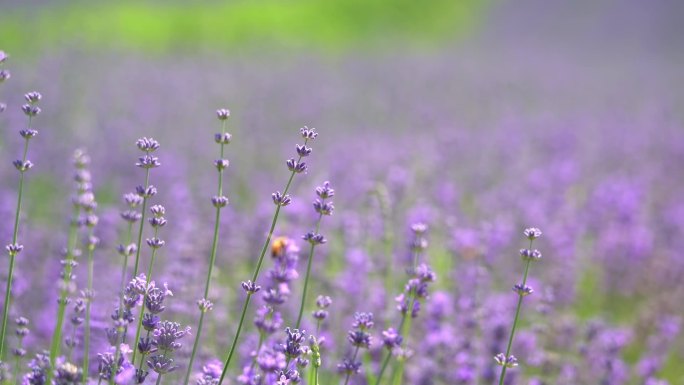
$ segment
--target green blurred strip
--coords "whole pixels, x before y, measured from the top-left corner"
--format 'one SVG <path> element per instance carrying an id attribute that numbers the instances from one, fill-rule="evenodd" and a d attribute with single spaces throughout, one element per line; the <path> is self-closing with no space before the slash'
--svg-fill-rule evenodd
<path id="1" fill-rule="evenodd" d="M 295 1 L 261 0 L 256 1 L 163 3 L 117 2 L 61 3 L 39 8 L 18 7 L 0 12 L 0 47 L 9 52 L 42 49 L 69 43 L 97 49 L 104 47 L 131 48 L 154 52 L 166 52 L 176 49 L 224 50 L 229 48 L 259 44 L 275 45 L 285 48 L 308 47 L 329 50 L 345 49 L 351 46 L 374 46 L 391 41 L 397 41 L 416 44 L 449 41 L 469 31 L 481 20 L 488 1 L 433 0 L 424 2 L 412 0 L 309 0 Z"/>

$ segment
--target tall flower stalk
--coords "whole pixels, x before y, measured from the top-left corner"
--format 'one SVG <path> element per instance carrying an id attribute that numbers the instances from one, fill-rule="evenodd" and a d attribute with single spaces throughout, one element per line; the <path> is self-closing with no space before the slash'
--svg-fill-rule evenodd
<path id="1" fill-rule="evenodd" d="M 526 285 L 531 262 L 541 260 L 542 254 L 537 250 L 533 250 L 532 246 L 535 239 L 540 237 L 543 233 L 537 228 L 526 228 L 523 233 L 529 241 L 529 249 L 520 249 L 520 255 L 525 265 L 522 282 L 523 283 L 514 285 L 513 290 L 518 295 L 518 299 L 514 319 L 509 338 L 505 354 L 501 353 L 497 354 L 494 358 L 497 364 L 501 366 L 501 370 L 498 384 L 503 385 L 507 369 L 518 366 L 517 358 L 511 354 L 511 350 L 516 329 L 519 318 L 523 300 L 524 297 L 533 293 L 534 291 L 531 286 Z"/>
<path id="2" fill-rule="evenodd" d="M 295 326 L 296 330 L 300 328 L 304 310 L 311 271 L 315 247 L 326 242 L 326 240 L 323 235 L 319 233 L 321 221 L 324 216 L 331 216 L 334 210 L 334 206 L 332 202 L 326 200 L 334 198 L 335 191 L 330 186 L 330 184 L 327 180 L 323 185 L 316 188 L 316 193 L 318 197 L 313 203 L 314 210 L 318 215 L 315 226 L 315 230 L 306 233 L 302 238 L 310 244 L 307 267 L 301 301 L 297 320 Z"/>
<path id="3" fill-rule="evenodd" d="M 11 75 L 9 71 L 5 69 L 2 68 L 8 57 L 8 56 L 5 52 L 0 50 L 0 84 L 2 83 L 11 77 Z M 6 104 L 2 102 L 0 102 L 0 113 L 4 112 L 6 108 Z"/>
<path id="4" fill-rule="evenodd" d="M 407 349 L 401 347 L 406 339 L 402 336 L 410 334 L 411 320 L 419 315 L 420 300 L 428 297 L 428 285 L 436 279 L 436 275 L 427 264 L 419 264 L 421 258 L 428 246 L 428 242 L 425 236 L 427 225 L 420 223 L 416 223 L 411 226 L 413 237 L 409 245 L 412 253 L 412 263 L 408 271 L 411 277 L 405 287 L 404 292 L 396 298 L 397 308 L 402 315 L 397 329 L 391 328 L 383 331 L 383 345 L 387 348 L 388 352 L 382 363 L 380 371 L 374 384 L 379 385 L 393 355 L 400 357 L 408 355 Z M 402 359 L 392 375 L 392 383 L 400 383 L 403 376 L 403 370 L 404 360 Z"/>
<path id="5" fill-rule="evenodd" d="M 11 302 L 11 295 L 15 262 L 16 257 L 23 249 L 23 245 L 18 243 L 18 235 L 20 214 L 22 206 L 25 173 L 33 167 L 33 163 L 27 158 L 29 145 L 30 140 L 37 135 L 38 132 L 32 128 L 32 119 L 42 111 L 36 104 L 41 100 L 42 96 L 39 92 L 30 92 L 25 95 L 27 103 L 22 106 L 22 110 L 28 119 L 27 128 L 20 130 L 20 134 L 24 140 L 23 150 L 21 159 L 13 161 L 13 164 L 20 173 L 12 239 L 10 244 L 6 246 L 9 257 L 9 263 L 8 274 L 5 293 L 2 323 L 0 330 L 0 362 L 4 359 L 5 340 L 8 320 Z M 4 52 L 0 52 L 1 62 L 4 61 Z"/>
<path id="6" fill-rule="evenodd" d="M 85 316 L 84 335 L 83 364 L 82 363 L 83 375 L 83 383 L 87 383 L 89 371 L 90 340 L 91 332 L 90 326 L 91 322 L 91 307 L 95 294 L 93 289 L 94 269 L 94 252 L 99 242 L 99 238 L 95 236 L 95 228 L 98 223 L 98 218 L 94 212 L 96 205 L 94 200 L 92 205 L 85 209 L 85 224 L 88 229 L 88 234 L 86 246 L 87 248 L 87 268 L 88 272 L 87 281 L 87 287 L 83 292 L 83 296 L 86 302 Z"/>
<path id="7" fill-rule="evenodd" d="M 148 266 L 145 284 L 146 289 L 142 296 L 143 304 L 147 302 L 155 259 L 159 249 L 164 246 L 165 242 L 158 237 L 160 228 L 165 226 L 167 222 L 164 216 L 165 214 L 165 208 L 160 205 L 156 205 L 149 208 L 153 216 L 149 220 L 150 224 L 154 229 L 154 237 L 146 239 L 146 243 L 151 249 L 151 256 Z M 140 335 L 143 323 L 143 318 L 145 306 L 141 306 L 138 318 L 134 343 L 138 344 L 140 339 Z M 139 349 L 134 349 L 132 359 L 132 363 L 135 365 L 136 353 Z M 143 357 L 141 360 L 141 367 L 142 363 Z"/>
<path id="8" fill-rule="evenodd" d="M 74 163 L 75 169 L 74 179 L 77 193 L 72 202 L 72 217 L 69 228 L 65 257 L 62 261 L 63 269 L 59 283 L 60 291 L 56 323 L 52 338 L 50 352 L 50 359 L 51 367 L 55 368 L 56 360 L 60 355 L 64 320 L 67 306 L 71 300 L 68 296 L 76 290 L 74 279 L 73 270 L 77 265 L 76 257 L 81 253 L 77 247 L 80 226 L 85 223 L 81 218 L 81 211 L 92 210 L 96 206 L 92 189 L 90 172 L 86 169 L 89 162 L 89 157 L 79 149 L 74 154 Z M 73 348 L 74 341 L 71 337 L 68 342 L 69 350 Z M 48 380 L 52 375 L 52 370 L 48 374 Z"/>
<path id="9" fill-rule="evenodd" d="M 271 241 L 281 208 L 290 204 L 291 199 L 288 193 L 295 175 L 303 172 L 307 170 L 307 164 L 301 160 L 311 154 L 312 149 L 307 146 L 308 142 L 315 139 L 318 134 L 314 129 L 304 127 L 300 129 L 300 133 L 304 140 L 304 144 L 295 146 L 298 154 L 298 160 L 292 158 L 286 161 L 287 166 L 291 173 L 287 183 L 282 193 L 279 190 L 272 194 L 272 199 L 276 207 L 268 234 L 261 251 L 252 279 L 242 283 L 242 288 L 246 293 L 246 297 L 242 309 L 240 319 L 230 350 L 226 359 L 224 365 L 218 384 L 222 384 L 235 352 L 252 295 L 259 291 L 260 287 L 256 284 L 264 257 Z"/>
<path id="10" fill-rule="evenodd" d="M 231 135 L 226 132 L 226 121 L 230 114 L 229 110 L 225 109 L 219 109 L 216 113 L 218 118 L 221 122 L 221 132 L 214 135 L 215 142 L 220 145 L 219 157 L 214 163 L 218 173 L 218 180 L 217 195 L 212 198 L 212 203 L 215 208 L 215 216 L 213 237 L 209 260 L 209 265 L 206 278 L 203 297 L 198 302 L 198 306 L 200 311 L 200 315 L 192 351 L 183 383 L 187 385 L 189 382 L 203 327 L 205 313 L 212 309 L 213 305 L 208 299 L 212 274 L 217 252 L 220 226 L 221 209 L 225 207 L 228 203 L 228 198 L 223 195 L 223 171 L 227 168 L 229 164 L 228 160 L 224 159 L 225 146 L 231 142 Z"/>
<path id="11" fill-rule="evenodd" d="M 353 374 L 357 374 L 360 370 L 362 363 L 356 360 L 360 349 L 369 349 L 373 338 L 369 332 L 374 327 L 374 318 L 372 313 L 355 313 L 352 328 L 348 333 L 348 340 L 354 349 L 351 358 L 345 358 L 342 363 L 338 364 L 338 371 L 345 376 L 344 385 L 348 384 L 350 379 Z"/>

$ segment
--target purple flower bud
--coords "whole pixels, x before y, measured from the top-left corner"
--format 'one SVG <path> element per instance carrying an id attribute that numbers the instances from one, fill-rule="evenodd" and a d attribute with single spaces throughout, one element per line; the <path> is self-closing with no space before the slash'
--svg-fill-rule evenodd
<path id="1" fill-rule="evenodd" d="M 0 50 L 0 64 L 4 63 L 9 57 L 4 51 Z"/>
<path id="2" fill-rule="evenodd" d="M 229 202 L 228 198 L 224 196 L 216 196 L 212 197 L 212 203 L 214 207 L 218 208 L 222 208 L 226 206 Z"/>
<path id="3" fill-rule="evenodd" d="M 213 303 L 207 299 L 203 298 L 203 299 L 198 300 L 197 305 L 198 303 L 199 310 L 203 313 L 205 313 L 213 309 Z"/>
<path id="4" fill-rule="evenodd" d="M 328 216 L 332 215 L 334 210 L 334 206 L 332 202 L 324 202 L 318 199 L 316 199 L 313 203 L 314 210 L 319 214 Z"/>
<path id="5" fill-rule="evenodd" d="M 146 239 L 146 242 L 148 246 L 154 249 L 158 249 L 164 246 L 165 242 L 158 238 L 154 237 L 150 239 Z"/>
<path id="6" fill-rule="evenodd" d="M 32 129 L 22 129 L 21 131 L 20 129 L 20 134 L 22 137 L 26 139 L 30 139 L 36 136 L 38 133 L 36 130 Z"/>
<path id="7" fill-rule="evenodd" d="M 326 243 L 326 239 L 325 238 L 322 234 L 318 234 L 313 232 L 307 232 L 303 237 L 302 235 L 302 239 L 312 244 L 313 245 L 318 245 Z"/>
<path id="8" fill-rule="evenodd" d="M 160 321 L 159 317 L 155 315 L 147 313 L 144 313 L 142 321 L 142 325 L 146 331 L 152 331 L 156 328 Z"/>
<path id="9" fill-rule="evenodd" d="M 228 167 L 229 165 L 229 161 L 224 159 L 219 159 L 214 161 L 214 164 L 218 171 L 222 171 Z"/>
<path id="10" fill-rule="evenodd" d="M 159 142 L 152 138 L 151 138 L 144 137 L 139 139 L 136 142 L 136 146 L 142 151 L 148 153 L 152 152 L 158 149 L 160 146 Z"/>
<path id="11" fill-rule="evenodd" d="M 342 374 L 351 375 L 359 373 L 361 368 L 361 362 L 356 362 L 349 358 L 345 358 L 341 363 L 337 365 L 338 372 Z"/>
<path id="12" fill-rule="evenodd" d="M 305 145 L 296 145 L 296 150 L 297 154 L 301 157 L 305 157 L 310 155 L 312 151 L 312 148 L 308 147 Z"/>
<path id="13" fill-rule="evenodd" d="M 367 312 L 358 312 L 354 314 L 354 321 L 352 325 L 354 329 L 366 330 L 371 329 L 374 325 L 374 320 L 373 313 Z"/>
<path id="14" fill-rule="evenodd" d="M 309 129 L 307 126 L 303 126 L 305 127 L 300 128 L 300 133 L 303 138 L 307 140 L 312 140 L 316 138 L 318 134 L 315 130 L 315 128 L 313 128 Z"/>
<path id="15" fill-rule="evenodd" d="M 20 253 L 23 249 L 23 245 L 19 244 L 8 244 L 6 247 L 6 249 L 11 256 L 15 256 Z"/>
<path id="16" fill-rule="evenodd" d="M 159 354 L 150 357 L 147 362 L 147 366 L 152 370 L 161 375 L 172 372 L 177 368 L 172 358 L 168 357 L 163 354 Z"/>
<path id="17" fill-rule="evenodd" d="M 518 366 L 518 362 L 515 356 L 511 355 L 507 357 L 502 353 L 498 353 L 494 358 L 494 359 L 498 365 L 507 367 L 508 368 L 513 368 Z"/>
<path id="18" fill-rule="evenodd" d="M 220 120 L 226 120 L 230 115 L 230 111 L 227 109 L 219 109 L 216 111 L 217 117 Z"/>
<path id="19" fill-rule="evenodd" d="M 520 253 L 521 259 L 524 261 L 536 261 L 542 258 L 542 254 L 538 250 L 522 249 L 521 248 Z"/>
<path id="20" fill-rule="evenodd" d="M 332 301 L 331 297 L 327 296 L 319 295 L 316 300 L 316 306 L 320 309 L 325 309 L 329 307 L 332 303 Z"/>
<path id="21" fill-rule="evenodd" d="M 42 99 L 42 95 L 39 92 L 33 91 L 25 94 L 24 97 L 26 101 L 32 104 L 34 104 L 38 102 Z"/>
<path id="22" fill-rule="evenodd" d="M 291 158 L 286 161 L 287 166 L 289 170 L 296 173 L 300 173 L 305 172 L 307 168 L 306 163 L 302 162 L 299 162 L 293 158 Z"/>
<path id="23" fill-rule="evenodd" d="M 167 223 L 166 219 L 163 217 L 153 217 L 149 219 L 149 222 L 152 227 L 157 228 L 164 227 Z"/>
<path id="24" fill-rule="evenodd" d="M 540 237 L 542 234 L 541 230 L 537 228 L 526 228 L 523 233 L 528 239 L 533 240 Z"/>
<path id="25" fill-rule="evenodd" d="M 24 161 L 20 160 L 14 160 L 13 164 L 17 170 L 23 173 L 24 172 L 32 168 L 33 167 L 33 163 L 29 160 Z"/>
<path id="26" fill-rule="evenodd" d="M 150 212 L 156 217 L 163 217 L 165 214 L 165 207 L 161 205 L 155 205 L 150 208 Z"/>
<path id="27" fill-rule="evenodd" d="M 137 186 L 136 189 L 136 193 L 140 196 L 144 198 L 149 198 L 155 195 L 156 195 L 157 191 L 156 188 L 152 185 L 150 185 L 146 187 L 142 186 Z"/>
<path id="28" fill-rule="evenodd" d="M 287 194 L 283 195 L 278 191 L 272 194 L 272 199 L 274 203 L 275 204 L 279 206 L 286 206 L 290 204 L 291 203 L 291 199 L 289 195 Z"/>
<path id="29" fill-rule="evenodd" d="M 154 156 L 149 155 L 145 155 L 141 157 L 139 157 L 139 161 L 135 164 L 136 166 L 141 168 L 148 169 L 159 167 L 161 164 L 158 160 L 158 158 Z"/>
<path id="30" fill-rule="evenodd" d="M 322 186 L 317 187 L 316 189 L 316 193 L 318 197 L 324 200 L 330 198 L 334 197 L 335 193 L 335 190 L 330 187 L 330 183 L 329 181 L 325 181 Z"/>
<path id="31" fill-rule="evenodd" d="M 261 287 L 257 285 L 250 280 L 241 283 L 241 285 L 244 291 L 249 295 L 253 294 L 261 290 Z"/>
<path id="32" fill-rule="evenodd" d="M 525 285 L 520 284 L 516 284 L 513 288 L 513 292 L 514 290 L 518 295 L 522 296 L 526 296 L 532 294 L 534 291 L 532 287 Z"/>
<path id="33" fill-rule="evenodd" d="M 216 143 L 225 145 L 230 143 L 232 138 L 232 135 L 228 133 L 217 133 L 214 135 L 214 139 Z"/>
<path id="34" fill-rule="evenodd" d="M 34 106 L 29 104 L 23 104 L 21 108 L 25 115 L 31 117 L 35 116 L 39 114 L 40 114 L 41 110 L 38 106 Z"/>
<path id="35" fill-rule="evenodd" d="M 0 70 L 0 83 L 1 83 L 11 78 L 11 73 L 7 70 Z"/>
<path id="36" fill-rule="evenodd" d="M 383 340 L 383 345 L 391 351 L 394 348 L 400 346 L 403 341 L 403 337 L 393 328 L 390 328 L 382 332 Z"/>
<path id="37" fill-rule="evenodd" d="M 134 208 L 141 204 L 143 201 L 142 197 L 140 196 L 135 193 L 128 193 L 124 195 L 124 201 L 132 208 Z"/>

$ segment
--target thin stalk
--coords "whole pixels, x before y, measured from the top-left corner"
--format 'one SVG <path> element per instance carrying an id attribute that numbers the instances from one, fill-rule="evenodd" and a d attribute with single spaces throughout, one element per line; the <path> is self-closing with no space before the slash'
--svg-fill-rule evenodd
<path id="1" fill-rule="evenodd" d="M 134 346 L 132 358 L 131 362 L 135 365 L 135 361 L 137 350 L 137 345 L 140 337 L 142 322 L 145 306 L 145 301 L 147 297 L 147 291 L 149 287 L 151 280 L 154 263 L 156 255 L 158 248 L 152 248 L 151 256 L 150 261 L 148 267 L 146 279 L 145 291 L 140 309 L 136 331 L 135 338 L 133 341 Z M 159 227 L 155 227 L 154 234 L 154 238 L 158 238 L 158 231 Z"/>
<path id="2" fill-rule="evenodd" d="M 311 242 L 307 265 L 307 269 L 305 278 L 300 307 L 296 324 L 295 329 L 299 329 L 303 315 L 308 287 L 311 272 L 313 257 L 314 255 L 315 243 Z M 323 214 L 321 213 L 317 219 L 315 229 L 315 233 L 319 233 L 321 221 L 322 220 Z"/>
<path id="3" fill-rule="evenodd" d="M 523 295 L 519 295 L 519 297 L 517 305 L 513 324 L 511 330 L 507 347 L 505 357 L 508 358 L 511 350 L 514 336 L 519 318 L 521 307 L 523 300 Z M 531 260 L 529 258 L 526 263 L 522 284 L 524 288 L 528 277 L 529 268 Z M 504 365 L 502 365 L 502 369 L 500 375 L 499 381 L 499 385 L 503 385 L 506 371 L 507 367 Z M 532 241 L 530 241 L 530 250 L 532 245 Z"/>
<path id="4" fill-rule="evenodd" d="M 10 254 L 10 259 L 7 282 L 6 285 L 2 324 L 0 331 L 0 360 L 4 360 L 5 337 L 11 299 L 11 291 L 13 279 L 13 274 L 15 262 L 15 255 Z M 22 204 L 25 171 L 20 171 L 18 192 L 13 231 L 12 244 L 16 244 L 18 239 L 18 233 L 20 213 Z M 23 149 L 22 162 L 26 162 L 29 142 L 30 138 L 26 138 Z M 31 129 L 31 117 L 29 117 L 28 124 L 28 128 Z"/>
<path id="5" fill-rule="evenodd" d="M 355 362 L 359 350 L 359 346 L 356 346 L 352 359 L 352 362 Z M 347 385 L 350 379 L 352 373 L 348 372 L 345 380 L 344 385 Z"/>
<path id="6" fill-rule="evenodd" d="M 20 383 L 21 378 L 20 373 L 20 362 L 21 358 L 18 354 L 15 357 L 15 366 L 14 371 L 15 385 L 19 385 Z M 21 349 L 23 348 L 23 338 L 21 337 L 20 336 L 19 341 L 18 348 Z"/>
<path id="7" fill-rule="evenodd" d="M 240 319 L 240 321 L 227 358 L 224 364 L 224 366 L 218 385 L 221 385 L 225 377 L 235 351 L 236 347 L 242 328 L 247 309 L 253 293 L 248 293 L 244 303 Z M 277 205 L 267 237 L 261 252 L 251 281 L 255 283 L 258 277 L 263 260 L 271 241 L 280 211 L 282 206 Z M 286 196 L 296 173 L 292 171 L 282 195 Z M 305 140 L 304 145 L 307 145 L 307 140 Z M 298 162 L 303 158 L 300 156 Z"/>
<path id="8" fill-rule="evenodd" d="M 74 347 L 73 345 L 69 346 L 68 345 L 68 349 L 67 358 L 68 356 L 67 362 L 72 362 Z M 72 328 L 71 339 L 72 344 L 75 343 L 76 333 L 76 325 L 72 324 Z"/>
<path id="9" fill-rule="evenodd" d="M 83 368 L 83 372 L 82 383 L 87 383 L 89 368 L 89 359 L 90 337 L 91 303 L 94 295 L 93 290 L 94 262 L 94 255 L 95 245 L 90 243 L 88 245 L 88 273 L 87 284 L 88 296 L 86 305 L 86 309 L 84 331 L 84 337 Z M 90 226 L 89 233 L 89 241 L 94 235 L 94 228 Z"/>
<path id="10" fill-rule="evenodd" d="M 64 276 L 62 281 L 63 287 L 61 290 L 58 306 L 57 320 L 52 339 L 50 353 L 50 359 L 51 367 L 55 368 L 56 360 L 60 353 L 62 330 L 66 307 L 67 303 L 66 298 L 67 298 L 69 281 L 71 278 L 73 253 L 78 237 L 78 221 L 80 210 L 80 206 L 74 205 L 67 246 L 64 271 Z M 49 384 L 52 377 L 52 370 L 49 370 L 47 378 Z"/>
<path id="11" fill-rule="evenodd" d="M 120 316 L 123 309 L 123 300 L 125 288 L 125 281 L 127 269 L 128 261 L 128 253 L 125 253 L 124 257 L 124 261 L 122 266 L 121 279 L 119 299 L 119 308 Z M 115 357 L 111 375 L 108 381 L 109 385 L 114 385 L 114 380 L 115 374 L 118 370 L 118 361 L 120 354 L 120 343 L 117 343 L 115 349 Z M 124 246 L 128 246 L 132 240 L 132 231 L 133 223 L 129 221 L 127 228 L 127 235 L 126 242 Z M 122 338 L 121 343 L 125 343 L 126 337 L 127 332 L 124 332 Z"/>
<path id="12" fill-rule="evenodd" d="M 138 273 L 141 248 L 145 218 L 147 201 L 148 201 L 148 197 L 145 195 L 143 198 L 141 216 L 138 232 L 136 247 L 137 245 L 136 253 L 136 257 L 134 267 L 134 272 L 133 277 L 136 277 Z M 146 168 L 145 184 L 145 188 L 149 187 L 150 168 Z"/>
<path id="13" fill-rule="evenodd" d="M 146 354 L 141 353 L 141 358 L 139 366 L 139 371 L 142 372 L 144 364 L 144 362 Z M 147 331 L 146 335 L 146 339 L 149 338 L 150 334 L 150 331 Z"/>
<path id="14" fill-rule="evenodd" d="M 208 299 L 212 274 L 217 252 L 218 243 L 220 228 L 220 219 L 221 207 L 217 206 L 216 208 L 212 246 L 210 254 L 210 261 L 204 288 L 204 295 L 203 299 Z M 190 377 L 192 370 L 202 331 L 205 311 L 202 311 L 200 317 L 197 329 L 195 340 L 193 344 L 193 348 L 188 365 L 184 381 L 185 385 L 189 384 Z M 223 171 L 218 169 L 218 187 L 217 196 L 223 196 Z M 224 145 L 223 140 L 220 145 L 220 159 L 223 159 L 224 155 Z M 225 119 L 222 122 L 222 134 L 225 134 Z"/>
<path id="15" fill-rule="evenodd" d="M 157 378 L 156 383 L 156 385 L 159 385 L 161 382 L 162 374 L 160 373 Z"/>

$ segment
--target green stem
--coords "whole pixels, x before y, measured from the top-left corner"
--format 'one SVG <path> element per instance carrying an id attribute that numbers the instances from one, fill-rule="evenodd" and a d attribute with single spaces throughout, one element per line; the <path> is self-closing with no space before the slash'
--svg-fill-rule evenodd
<path id="1" fill-rule="evenodd" d="M 18 354 L 15 357 L 15 365 L 14 372 L 15 384 L 18 385 L 20 384 L 21 377 L 20 374 L 20 362 L 21 358 Z M 23 337 L 19 337 L 19 342 L 18 347 L 19 349 L 23 348 Z"/>
<path id="2" fill-rule="evenodd" d="M 160 373 L 157 378 L 156 383 L 156 385 L 159 385 L 161 382 L 162 374 Z"/>
<path id="3" fill-rule="evenodd" d="M 62 331 L 67 301 L 68 287 L 71 276 L 72 269 L 73 253 L 78 237 L 78 221 L 80 210 L 80 206 L 74 205 L 74 209 L 70 226 L 69 235 L 67 246 L 64 270 L 64 276 L 62 281 L 63 287 L 60 292 L 60 296 L 58 306 L 57 320 L 52 339 L 50 353 L 50 363 L 52 368 L 55 368 L 56 360 L 60 353 Z M 47 377 L 47 383 L 50 383 L 53 371 L 49 370 Z"/>
<path id="4" fill-rule="evenodd" d="M 126 281 L 126 276 L 128 260 L 128 253 L 125 253 L 124 257 L 124 261 L 122 266 L 121 279 L 121 288 L 119 298 L 119 316 L 121 317 L 123 313 L 123 301 L 125 289 Z M 114 380 L 115 374 L 118 370 L 118 359 L 120 355 L 120 343 L 117 343 L 115 347 L 115 358 L 112 370 L 112 374 L 108 381 L 109 385 L 114 385 Z M 126 247 L 131 243 L 132 239 L 132 233 L 133 223 L 129 221 L 126 234 L 127 234 L 126 243 L 123 245 Z M 125 343 L 127 331 L 127 329 L 122 329 L 126 331 L 122 335 L 121 343 Z"/>
<path id="5" fill-rule="evenodd" d="M 208 300 L 211 280 L 216 257 L 220 230 L 220 219 L 221 207 L 216 206 L 216 209 L 213 235 L 209 266 L 205 283 L 203 299 Z M 184 381 L 185 385 L 189 384 L 190 377 L 193 367 L 193 365 L 202 332 L 204 316 L 205 311 L 202 311 L 200 317 L 193 347 Z M 223 171 L 218 169 L 218 187 L 217 196 L 223 196 Z M 224 149 L 225 145 L 222 140 L 220 147 L 220 159 L 223 159 L 224 155 Z M 225 119 L 222 122 L 222 134 L 225 134 Z"/>
<path id="6" fill-rule="evenodd" d="M 136 277 L 138 273 L 141 248 L 146 211 L 146 207 L 148 199 L 146 195 L 143 198 L 141 216 L 138 232 L 136 247 L 137 245 L 136 253 L 136 257 L 134 267 L 134 272 L 133 277 Z M 146 190 L 149 186 L 150 168 L 146 168 L 145 185 L 144 184 Z"/>
<path id="7" fill-rule="evenodd" d="M 519 295 L 519 297 L 517 305 L 513 325 L 509 337 L 509 339 L 505 355 L 505 360 L 509 357 L 512 346 L 514 336 L 519 318 L 521 307 L 523 300 L 523 295 Z M 529 258 L 526 263 L 522 283 L 523 287 L 525 286 L 527 279 L 531 260 Z M 499 385 L 503 385 L 507 368 L 506 365 L 502 365 L 502 368 L 499 379 Z M 532 241 L 530 241 L 530 250 L 532 246 Z"/>
<path id="8" fill-rule="evenodd" d="M 313 257 L 314 255 L 315 243 L 311 243 L 307 264 L 307 268 L 302 295 L 301 303 L 295 328 L 298 329 L 300 328 L 301 322 L 303 315 L 308 287 L 311 272 Z M 323 214 L 319 214 L 316 224 L 315 229 L 315 233 L 319 232 L 321 222 Z"/>
<path id="9" fill-rule="evenodd" d="M 145 301 L 147 297 L 147 294 L 151 280 L 154 263 L 156 255 L 158 248 L 152 248 L 151 256 L 150 261 L 148 267 L 146 279 L 145 291 L 139 313 L 135 336 L 133 343 L 134 345 L 132 359 L 131 361 L 134 366 L 137 350 L 137 346 L 140 336 L 145 306 Z M 154 234 L 154 238 L 158 238 L 158 233 L 159 227 L 155 227 Z"/>
<path id="10" fill-rule="evenodd" d="M 82 382 L 86 385 L 89 373 L 89 359 L 90 337 L 91 303 L 94 295 L 93 290 L 94 262 L 94 255 L 95 245 L 88 243 L 88 259 L 87 298 L 84 331 L 83 373 Z M 90 226 L 89 233 L 89 242 L 92 237 L 94 237 L 94 228 Z"/>
<path id="11" fill-rule="evenodd" d="M 352 362 L 355 362 L 359 350 L 359 346 L 357 346 L 355 350 L 352 358 Z M 344 385 L 347 385 L 350 379 L 352 373 L 348 372 L 345 380 Z"/>
<path id="12" fill-rule="evenodd" d="M 238 327 L 227 358 L 224 364 L 224 366 L 218 385 L 221 385 L 225 377 L 235 351 L 236 347 L 242 328 L 252 293 L 248 293 L 244 303 Z M 262 249 L 252 278 L 252 282 L 256 283 L 264 257 L 271 241 L 280 211 L 282 206 L 277 205 L 267 237 Z M 292 171 L 282 195 L 286 196 L 296 173 Z M 307 141 L 306 139 L 303 145 L 306 145 Z M 303 158 L 300 156 L 298 162 Z"/>
<path id="13" fill-rule="evenodd" d="M 5 338 L 11 299 L 11 291 L 13 279 L 13 274 L 15 262 L 15 255 L 10 254 L 10 260 L 7 279 L 3 312 L 2 325 L 0 331 L 0 360 L 4 359 Z M 13 231 L 12 244 L 17 244 L 19 223 L 20 215 L 22 204 L 25 171 L 20 171 L 19 184 Z M 26 138 L 23 149 L 22 162 L 26 162 L 29 142 L 30 139 Z M 28 128 L 31 129 L 31 117 L 29 117 L 28 124 Z"/>

